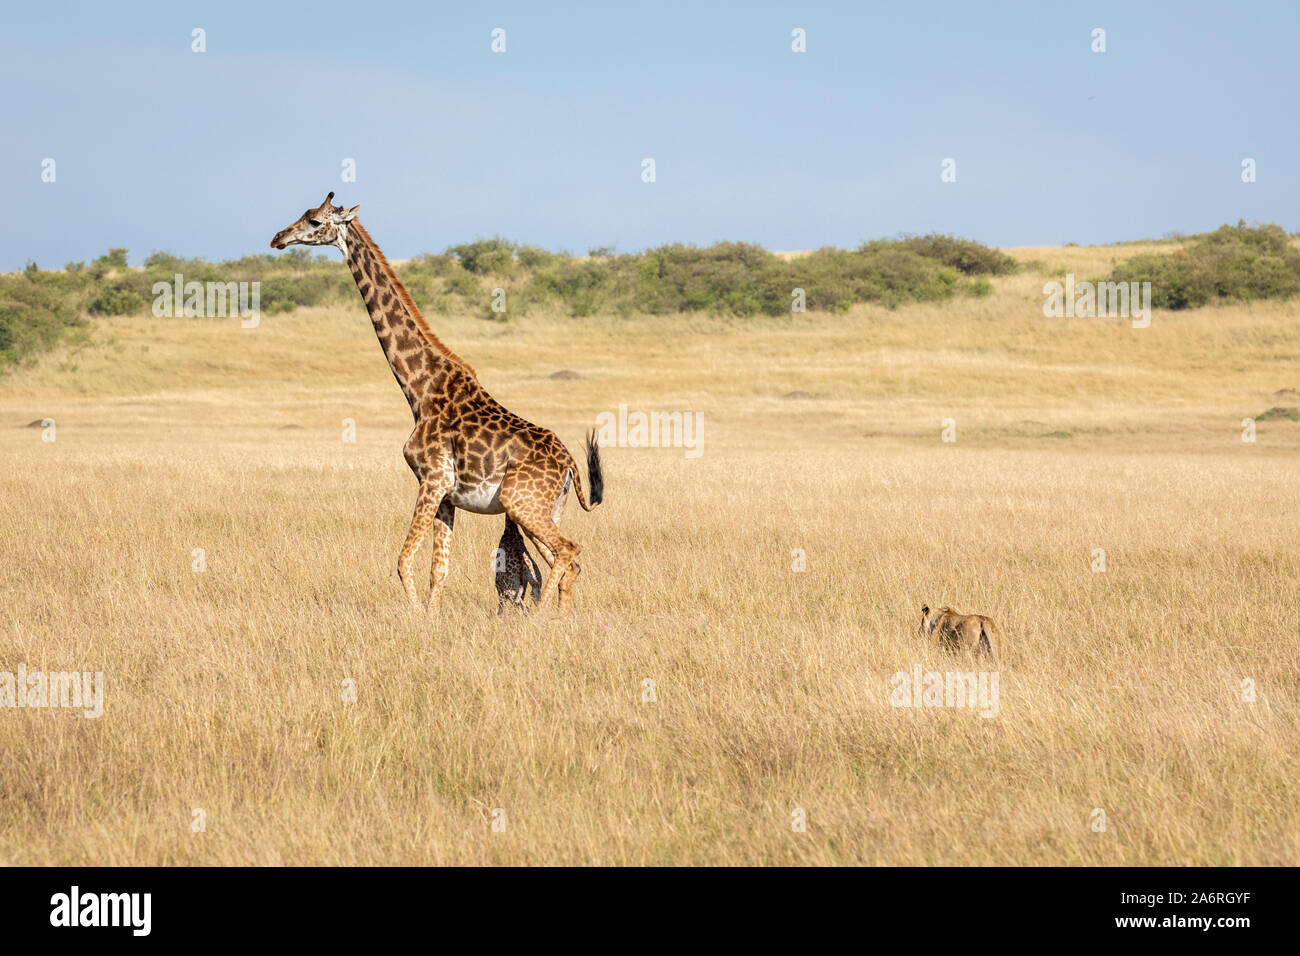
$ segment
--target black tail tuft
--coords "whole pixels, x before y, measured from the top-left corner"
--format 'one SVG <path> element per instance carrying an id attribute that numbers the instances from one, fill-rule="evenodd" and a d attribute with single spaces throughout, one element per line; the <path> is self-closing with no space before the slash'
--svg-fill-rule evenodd
<path id="1" fill-rule="evenodd" d="M 590 494 L 590 505 L 593 507 L 601 503 L 603 499 L 603 476 L 599 450 L 596 440 L 596 433 L 594 429 L 587 434 L 586 444 L 588 479 Z"/>

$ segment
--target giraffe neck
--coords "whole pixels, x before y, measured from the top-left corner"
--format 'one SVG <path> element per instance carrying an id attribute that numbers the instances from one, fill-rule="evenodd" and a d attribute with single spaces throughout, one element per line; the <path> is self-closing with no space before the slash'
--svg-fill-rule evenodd
<path id="1" fill-rule="evenodd" d="M 411 407 L 416 420 L 447 391 L 448 380 L 459 372 L 476 381 L 474 370 L 440 341 L 430 328 L 381 251 L 356 219 L 347 224 L 340 246 L 371 318 L 378 339 L 396 379 Z"/>

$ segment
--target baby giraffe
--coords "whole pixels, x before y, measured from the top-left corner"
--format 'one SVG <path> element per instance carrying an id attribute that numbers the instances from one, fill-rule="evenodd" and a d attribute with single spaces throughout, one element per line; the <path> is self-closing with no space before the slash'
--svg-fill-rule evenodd
<path id="1" fill-rule="evenodd" d="M 504 530 L 494 557 L 495 581 L 498 598 L 498 616 L 502 615 L 509 604 L 524 614 L 528 613 L 528 600 L 530 588 L 532 604 L 537 604 L 541 591 L 541 580 L 538 568 L 528 550 L 516 524 L 507 517 Z"/>

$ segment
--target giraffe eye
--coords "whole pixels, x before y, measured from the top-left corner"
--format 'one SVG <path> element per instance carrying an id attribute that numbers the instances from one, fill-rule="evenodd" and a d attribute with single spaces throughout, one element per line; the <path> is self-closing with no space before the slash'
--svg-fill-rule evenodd
<path id="1" fill-rule="evenodd" d="M 318 227 L 321 225 L 321 221 L 316 219 L 309 219 L 309 224 L 314 227 Z"/>

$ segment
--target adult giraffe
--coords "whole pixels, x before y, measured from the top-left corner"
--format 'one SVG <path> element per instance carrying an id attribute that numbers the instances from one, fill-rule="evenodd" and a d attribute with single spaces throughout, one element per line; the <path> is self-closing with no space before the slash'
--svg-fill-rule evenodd
<path id="1" fill-rule="evenodd" d="M 508 516 L 502 547 L 508 547 L 511 521 L 524 530 L 551 566 L 537 606 L 545 606 L 557 591 L 561 610 L 570 604 L 580 548 L 556 527 L 572 485 L 583 510 L 592 511 L 604 498 L 600 455 L 592 433 L 587 436 L 586 449 L 591 491 L 588 504 L 575 460 L 554 433 L 507 411 L 482 388 L 473 369 L 435 336 L 387 260 L 356 217 L 359 205 L 346 209 L 332 205 L 333 191 L 318 208 L 310 209 L 270 241 L 275 250 L 297 244 L 339 247 L 354 277 L 392 371 L 412 410 L 416 426 L 404 446 L 404 457 L 420 483 L 413 519 L 398 560 L 398 575 L 412 605 L 419 606 L 412 570 L 415 555 L 432 527 L 434 546 L 428 610 L 436 610 L 447 572 L 455 510 Z"/>

